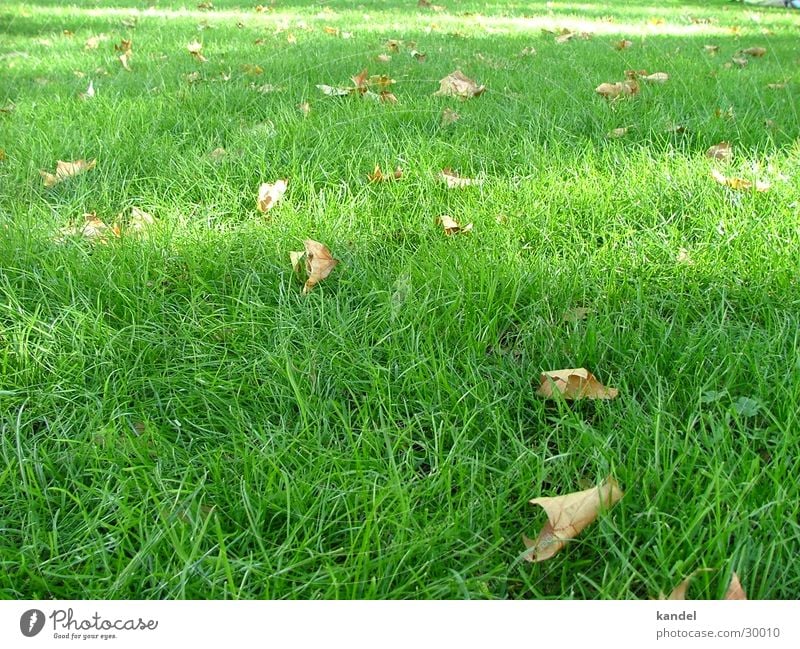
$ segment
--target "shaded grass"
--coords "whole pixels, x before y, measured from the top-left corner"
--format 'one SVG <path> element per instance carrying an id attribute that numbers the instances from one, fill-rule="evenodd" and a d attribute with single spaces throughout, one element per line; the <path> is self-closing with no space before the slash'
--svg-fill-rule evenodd
<path id="1" fill-rule="evenodd" d="M 649 598 L 703 565 L 720 569 L 692 586 L 695 596 L 718 597 L 735 568 L 752 599 L 796 596 L 797 523 L 798 279 L 797 17 L 787 12 L 759 12 L 760 23 L 722 2 L 695 8 L 715 21 L 703 32 L 688 20 L 685 5 L 669 3 L 659 10 L 669 27 L 695 31 L 667 36 L 646 32 L 653 11 L 625 3 L 598 11 L 638 25 L 647 38 L 621 31 L 558 46 L 534 24 L 510 27 L 498 19 L 547 10 L 454 2 L 448 15 L 429 15 L 407 5 L 337 5 L 338 13 L 323 15 L 317 3 L 283 4 L 268 16 L 222 0 L 209 12 L 138 14 L 135 28 L 120 26 L 121 15 L 41 3 L 4 6 L 0 106 L 13 101 L 16 109 L 0 116 L 0 269 L 0 529 L 0 593 L 6 597 Z M 527 500 L 592 486 L 613 472 L 627 496 L 562 554 L 541 566 L 523 563 L 520 533 L 534 534 L 543 517 Z M 52 231 L 92 209 L 108 221 L 135 204 L 159 216 L 159 226 L 144 239 L 126 236 L 110 245 L 53 244 Z M 623 395 L 609 404 L 547 405 L 533 395 L 540 370 L 586 366 Z M 288 254 L 308 235 L 328 244 L 342 262 L 329 279 L 304 298 L 288 264 Z M 341 84 L 364 66 L 396 78 L 397 106 L 320 97 L 315 83 Z M 769 193 L 734 193 L 711 182 L 703 152 L 721 140 L 733 141 L 737 156 L 725 172 L 747 175 L 755 162 L 774 182 Z M 621 79 L 626 68 L 668 71 L 671 81 L 611 107 L 593 94 L 597 83 Z M 463 103 L 430 97 L 440 78 L 458 67 L 490 87 L 484 97 Z M 37 173 L 62 160 L 97 157 L 97 169 L 47 191 Z M 258 182 L 288 176 L 288 198 L 265 219 L 253 210 Z M 386 66 L 374 61 L 388 37 L 416 40 L 429 59 L 419 64 L 403 50 Z M 487 178 L 483 186 L 447 192 L 434 176 L 444 166 Z M 404 181 L 373 187 L 364 179 L 375 163 L 406 168 Z M 443 212 L 476 226 L 470 236 L 444 238 L 433 220 Z M 763 43 L 770 52 L 741 70 L 722 67 L 738 49 Z M 133 73 L 121 70 L 110 45 L 133 36 Z M 196 64 L 183 49 L 194 37 L 203 40 L 208 64 Z M 593 309 L 586 322 L 562 323 L 562 313 L 578 305 Z M 83 51 L 84 39 L 101 31 L 111 35 L 98 51 Z M 351 40 L 321 34 L 322 24 L 353 31 Z M 76 99 L 91 77 L 99 91 L 92 102 Z M 445 105 L 462 115 L 450 128 L 438 120 Z M 498 18 L 489 34 L 467 10 Z M 555 20 L 576 20 L 576 10 L 558 5 Z M 608 130 L 634 126 L 622 141 L 608 140 Z M 281 90 L 262 95 L 249 84 L 274 83 Z M 626 35 L 636 44 L 618 52 L 611 44 Z M 217 164 L 207 154 L 221 145 L 229 154 Z M 716 58 L 703 53 L 707 41 L 722 47 Z M 243 64 L 259 64 L 264 74 L 246 75 Z M 302 100 L 312 103 L 308 119 L 295 108 Z M 299 42 L 287 45 L 283 20 Z M 676 261 L 682 247 L 693 263 Z M 786 89 L 764 88 L 786 78 Z"/>

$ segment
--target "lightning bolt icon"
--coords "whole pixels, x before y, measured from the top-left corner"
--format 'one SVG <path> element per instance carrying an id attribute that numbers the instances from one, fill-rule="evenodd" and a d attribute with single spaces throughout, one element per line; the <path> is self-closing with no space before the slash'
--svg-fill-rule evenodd
<path id="1" fill-rule="evenodd" d="M 37 611 L 36 613 L 35 611 L 31 613 L 29 620 L 29 632 L 32 630 L 38 619 Z"/>

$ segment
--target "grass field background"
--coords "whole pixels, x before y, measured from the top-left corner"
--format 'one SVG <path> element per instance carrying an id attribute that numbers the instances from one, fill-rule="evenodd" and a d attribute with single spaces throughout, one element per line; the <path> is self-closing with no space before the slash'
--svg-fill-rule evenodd
<path id="1" fill-rule="evenodd" d="M 221 0 L 202 10 L 192 2 L 39 2 L 0 5 L 0 336 L 0 597 L 13 598 L 654 598 L 700 567 L 690 596 L 718 599 L 735 570 L 750 598 L 794 598 L 800 591 L 798 498 L 800 267 L 800 12 L 755 9 L 731 2 L 493 3 L 441 0 L 443 12 L 404 2 L 276 2 L 260 13 L 249 3 Z M 523 560 L 522 532 L 534 536 L 547 518 L 528 499 L 586 489 L 613 473 L 626 496 L 552 560 L 533 565 Z M 536 397 L 540 371 L 584 366 L 621 394 L 615 401 L 569 405 Z M 135 206 L 157 217 L 146 235 L 116 237 L 104 244 L 58 238 L 58 229 L 93 211 L 109 224 Z M 341 264 L 312 293 L 303 295 L 288 258 L 309 236 L 328 245 Z M 316 84 L 342 85 L 362 69 L 393 77 L 397 104 L 324 96 Z M 627 69 L 669 73 L 670 80 L 610 103 L 593 92 L 601 82 L 621 81 Z M 488 89 L 469 101 L 432 96 L 441 78 L 458 68 Z M 97 159 L 95 170 L 45 189 L 38 170 L 76 159 Z M 258 185 L 287 177 L 288 194 L 267 216 L 254 209 Z M 734 177 L 771 180 L 769 192 L 735 191 L 712 180 L 712 167 Z M 436 175 L 446 166 L 484 183 L 448 190 Z M 475 226 L 469 234 L 446 237 L 435 221 L 443 213 Z M 370 184 L 366 177 L 376 164 L 405 171 L 398 182 Z M 723 140 L 733 144 L 731 162 L 708 160 L 704 151 Z M 563 27 L 593 34 L 561 44 L 543 30 Z M 726 67 L 739 49 L 764 46 L 767 55 Z M 131 71 L 123 70 L 113 45 L 132 40 Z M 562 314 L 577 307 L 592 309 L 585 321 L 565 322 Z M 200 40 L 205 64 L 191 58 L 185 45 Z M 454 124 L 441 124 L 445 107 L 461 115 Z M 386 39 L 404 40 L 399 52 L 387 52 Z M 632 127 L 622 139 L 606 136 L 618 127 Z M 109 36 L 87 51 L 88 37 Z M 97 96 L 81 100 L 90 80 Z"/>

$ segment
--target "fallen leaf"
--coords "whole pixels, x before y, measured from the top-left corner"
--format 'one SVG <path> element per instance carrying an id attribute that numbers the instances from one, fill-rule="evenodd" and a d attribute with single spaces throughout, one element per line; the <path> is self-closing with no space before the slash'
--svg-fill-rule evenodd
<path id="1" fill-rule="evenodd" d="M 90 80 L 89 86 L 85 92 L 79 93 L 79 97 L 82 99 L 91 99 L 95 97 L 96 93 L 93 85 L 93 81 Z"/>
<path id="2" fill-rule="evenodd" d="M 93 36 L 89 37 L 85 42 L 84 47 L 85 50 L 91 50 L 98 49 L 101 42 L 108 40 L 109 37 L 105 34 L 100 34 Z"/>
<path id="3" fill-rule="evenodd" d="M 320 90 L 326 95 L 331 96 L 348 96 L 353 93 L 353 89 L 348 87 L 337 87 L 331 86 L 324 84 L 317 84 L 316 87 Z"/>
<path id="4" fill-rule="evenodd" d="M 260 75 L 264 72 L 263 68 L 257 65 L 249 64 L 242 64 L 242 69 L 245 74 L 256 76 L 256 75 Z"/>
<path id="5" fill-rule="evenodd" d="M 96 164 L 96 160 L 86 161 L 82 159 L 73 162 L 57 161 L 55 174 L 51 174 L 45 171 L 39 170 L 45 187 L 51 187 L 67 179 L 78 175 L 94 168 Z"/>
<path id="6" fill-rule="evenodd" d="M 7 155 L 4 149 L 0 148 L 0 161 L 3 161 L 7 159 Z"/>
<path id="7" fill-rule="evenodd" d="M 596 519 L 601 509 L 609 509 L 624 496 L 615 479 L 609 476 L 600 486 L 556 497 L 542 497 L 529 500 L 530 504 L 538 505 L 546 511 L 548 521 L 534 541 L 523 535 L 523 541 L 529 550 L 525 556 L 526 560 L 533 562 L 540 562 L 555 556 L 568 542 L 575 537 Z"/>
<path id="8" fill-rule="evenodd" d="M 690 256 L 689 251 L 685 248 L 681 247 L 676 257 L 676 262 L 691 265 L 694 263 Z"/>
<path id="9" fill-rule="evenodd" d="M 607 99 L 617 99 L 624 96 L 631 96 L 639 92 L 639 84 L 634 80 L 630 79 L 623 82 L 609 83 L 602 83 L 594 89 L 596 93 Z"/>
<path id="10" fill-rule="evenodd" d="M 706 151 L 706 156 L 713 159 L 725 161 L 731 161 L 733 153 L 731 145 L 727 142 L 722 142 L 712 146 Z"/>
<path id="11" fill-rule="evenodd" d="M 218 147 L 209 153 L 209 157 L 213 162 L 217 163 L 221 161 L 227 154 L 226 150 L 222 147 Z"/>
<path id="12" fill-rule="evenodd" d="M 293 33 L 288 33 L 286 37 L 286 40 L 288 44 L 296 44 L 297 40 Z"/>
<path id="13" fill-rule="evenodd" d="M 753 57 L 763 57 L 767 52 L 766 48 L 760 47 L 751 47 L 744 49 L 740 50 L 739 53 L 747 55 Z"/>
<path id="14" fill-rule="evenodd" d="M 773 83 L 767 84 L 766 88 L 773 90 L 777 90 L 786 88 L 787 84 L 787 82 L 779 82 L 777 83 Z"/>
<path id="15" fill-rule="evenodd" d="M 434 96 L 454 96 L 462 99 L 466 99 L 479 96 L 486 90 L 485 86 L 479 85 L 474 81 L 465 76 L 459 69 L 440 80 L 440 89 L 433 93 Z"/>
<path id="16" fill-rule="evenodd" d="M 391 55 L 385 54 L 381 54 L 377 55 L 376 60 L 383 63 L 387 63 L 391 61 Z"/>
<path id="17" fill-rule="evenodd" d="M 140 233 L 144 231 L 155 223 L 155 218 L 150 214 L 134 206 L 131 210 L 131 215 L 128 224 L 128 229 L 136 233 Z"/>
<path id="18" fill-rule="evenodd" d="M 323 244 L 313 240 L 307 239 L 304 243 L 305 252 L 294 252 L 290 253 L 292 264 L 296 272 L 299 272 L 300 262 L 304 256 L 307 276 L 302 292 L 306 294 L 310 292 L 316 284 L 328 277 L 339 261 L 333 258 L 329 249 Z"/>
<path id="19" fill-rule="evenodd" d="M 107 243 L 108 236 L 119 237 L 120 234 L 118 226 L 109 226 L 96 216 L 96 212 L 84 214 L 84 219 L 82 223 L 67 226 L 59 229 L 59 236 L 55 239 L 59 244 L 71 237 L 78 237 L 100 243 Z"/>
<path id="20" fill-rule="evenodd" d="M 618 50 L 621 50 L 629 48 L 633 45 L 633 42 L 629 40 L 624 39 L 615 43 L 614 47 Z"/>
<path id="21" fill-rule="evenodd" d="M 568 400 L 579 400 L 584 398 L 609 400 L 618 397 L 618 388 L 610 388 L 603 385 L 589 372 L 584 368 L 574 368 L 561 370 L 543 372 L 540 376 L 540 387 L 536 390 L 536 395 L 548 398 L 555 398 L 556 393 Z"/>
<path id="22" fill-rule="evenodd" d="M 730 63 L 726 64 L 726 67 L 730 67 L 733 65 L 743 68 L 748 65 L 748 60 L 740 57 L 735 57 L 731 59 Z"/>
<path id="23" fill-rule="evenodd" d="M 623 137 L 630 131 L 630 127 L 620 127 L 614 129 L 607 134 L 607 137 L 610 138 L 615 139 Z"/>
<path id="24" fill-rule="evenodd" d="M 16 109 L 16 105 L 12 102 L 7 103 L 7 104 L 0 106 L 0 113 L 8 114 L 12 112 Z"/>
<path id="25" fill-rule="evenodd" d="M 257 202 L 257 207 L 258 211 L 265 213 L 272 209 L 277 202 L 282 198 L 287 188 L 287 180 L 283 179 L 279 179 L 274 184 L 262 183 L 259 188 Z"/>
<path id="26" fill-rule="evenodd" d="M 735 190 L 747 190 L 753 188 L 757 191 L 762 192 L 768 191 L 771 185 L 768 181 L 764 181 L 758 180 L 754 183 L 748 180 L 737 177 L 727 177 L 716 169 L 712 169 L 711 174 L 713 179 L 720 184 L 725 185 Z"/>
<path id="27" fill-rule="evenodd" d="M 335 36 L 339 36 L 342 32 L 337 28 L 336 27 L 324 26 L 323 29 L 324 33 Z"/>
<path id="28" fill-rule="evenodd" d="M 440 176 L 444 181 L 448 188 L 456 188 L 465 187 L 471 185 L 481 185 L 483 181 L 480 179 L 474 179 L 462 177 L 450 168 L 446 168 L 441 171 Z"/>
<path id="29" fill-rule="evenodd" d="M 306 117 L 310 114 L 311 110 L 311 105 L 307 102 L 303 102 L 297 106 L 298 110 Z"/>
<path id="30" fill-rule="evenodd" d="M 747 600 L 747 597 L 736 572 L 732 573 L 731 581 L 724 597 L 724 600 Z"/>
<path id="31" fill-rule="evenodd" d="M 710 55 L 714 55 L 718 54 L 720 47 L 719 45 L 704 45 L 704 51 Z"/>
<path id="32" fill-rule="evenodd" d="M 467 233 L 471 231 L 473 227 L 472 223 L 462 226 L 448 215 L 442 215 L 437 218 L 438 222 L 442 227 L 446 235 L 452 235 L 462 233 Z"/>
<path id="33" fill-rule="evenodd" d="M 670 595 L 666 599 L 663 595 L 658 599 L 665 600 L 663 599 L 674 600 L 686 600 L 688 588 L 693 577 L 698 574 L 705 572 L 711 572 L 714 570 L 710 568 L 702 568 L 694 571 L 684 579 L 671 591 Z"/>
<path id="34" fill-rule="evenodd" d="M 131 71 L 130 64 L 133 55 L 132 48 L 132 41 L 130 40 L 122 39 L 120 43 L 114 45 L 114 50 L 122 53 L 118 57 L 123 67 L 127 71 Z"/>
<path id="35" fill-rule="evenodd" d="M 665 83 L 669 78 L 669 74 L 662 72 L 658 72 L 649 75 L 641 76 L 640 78 L 645 81 L 651 83 Z"/>
<path id="36" fill-rule="evenodd" d="M 367 177 L 370 182 L 382 182 L 401 179 L 403 173 L 401 167 L 397 166 L 393 173 L 387 174 L 383 174 L 379 164 L 376 164 L 373 172 L 367 175 Z"/>
<path id="37" fill-rule="evenodd" d="M 403 41 L 393 39 L 389 39 L 386 43 L 386 47 L 389 51 L 394 52 L 399 52 L 399 49 Z"/>
<path id="38" fill-rule="evenodd" d="M 427 55 L 415 49 L 412 49 L 409 53 L 411 57 L 418 61 L 419 62 L 425 62 Z"/>
<path id="39" fill-rule="evenodd" d="M 529 46 L 524 48 L 523 49 L 518 56 L 522 57 L 531 56 L 535 56 L 537 53 L 534 47 Z"/>
<path id="40" fill-rule="evenodd" d="M 187 50 L 192 57 L 196 60 L 200 62 L 207 62 L 207 58 L 203 56 L 202 51 L 202 44 L 197 41 L 193 41 L 187 45 Z"/>
<path id="41" fill-rule="evenodd" d="M 449 108 L 445 108 L 442 114 L 441 118 L 441 122 L 443 126 L 449 125 L 455 122 L 460 119 L 459 114 Z"/>
<path id="42" fill-rule="evenodd" d="M 215 7 L 214 6 L 212 2 L 205 1 L 207 2 L 202 2 L 197 5 L 197 8 L 201 10 L 211 10 Z"/>
<path id="43" fill-rule="evenodd" d="M 191 84 L 195 83 L 201 80 L 203 75 L 198 71 L 194 71 L 186 74 L 185 77 L 186 81 Z"/>
<path id="44" fill-rule="evenodd" d="M 122 54 L 118 57 L 121 63 L 123 68 L 127 71 L 131 71 L 130 65 L 130 61 L 132 56 L 132 52 L 128 51 Z"/>

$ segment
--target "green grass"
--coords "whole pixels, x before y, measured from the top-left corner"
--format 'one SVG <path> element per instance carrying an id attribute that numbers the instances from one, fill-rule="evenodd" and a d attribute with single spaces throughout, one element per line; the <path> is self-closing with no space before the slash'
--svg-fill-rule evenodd
<path id="1" fill-rule="evenodd" d="M 11 2 L 0 6 L 0 107 L 14 104 L 0 119 L 0 362 L 0 597 L 16 598 L 652 598 L 701 566 L 717 569 L 694 580 L 692 596 L 718 599 L 735 569 L 750 598 L 794 598 L 800 591 L 798 502 L 800 274 L 799 12 L 757 10 L 726 2 L 517 3 L 440 0 L 446 12 L 418 9 L 415 2 L 276 2 L 272 12 L 255 13 L 254 3 L 219 0 L 206 12 L 189 2 Z M 527 500 L 586 488 L 615 474 L 626 496 L 555 558 L 535 566 L 524 561 L 521 534 L 535 535 L 545 516 Z M 122 236 L 106 245 L 54 240 L 57 230 L 92 210 L 109 223 L 134 205 L 155 214 L 159 224 L 145 236 Z M 608 403 L 548 403 L 535 396 L 540 371 L 585 366 L 621 395 Z M 341 263 L 309 296 L 302 296 L 287 255 L 309 237 L 326 243 Z M 397 105 L 324 97 L 315 84 L 342 84 L 363 68 L 396 78 Z M 621 80 L 629 68 L 669 72 L 671 80 L 611 105 L 593 93 L 598 83 Z M 465 102 L 432 96 L 440 79 L 457 68 L 489 87 L 484 96 Z M 711 167 L 752 179 L 754 163 L 773 183 L 769 192 L 735 192 L 710 179 Z M 97 159 L 96 169 L 48 190 L 37 172 L 78 158 Z M 266 218 L 254 209 L 258 184 L 288 177 L 288 195 Z M 445 166 L 486 180 L 482 186 L 448 191 L 435 176 Z M 413 42 L 428 58 L 418 63 L 404 48 L 385 64 L 375 60 L 389 37 Z M 559 44 L 540 27 L 561 25 L 595 33 L 592 39 Z M 406 170 L 401 182 L 371 185 L 365 179 L 376 163 Z M 445 237 L 434 219 L 443 212 L 475 227 L 469 235 Z M 723 67 L 738 50 L 758 44 L 769 51 L 743 69 Z M 711 163 L 703 152 L 724 139 L 736 148 L 731 163 Z M 126 37 L 133 40 L 132 72 L 123 71 L 111 46 Z M 562 323 L 562 313 L 579 305 L 593 310 L 584 322 Z M 208 63 L 195 62 L 184 47 L 200 39 Z M 458 123 L 442 127 L 439 116 L 447 106 L 461 114 Z M 87 37 L 109 34 L 98 50 L 83 50 Z M 633 129 L 618 141 L 605 135 L 621 125 Z M 353 33 L 346 39 L 324 34 L 323 25 Z M 229 154 L 216 163 L 207 154 L 219 146 Z M 78 99 L 92 79 L 98 96 Z M 635 45 L 619 52 L 612 44 L 624 37 Z M 259 64 L 264 74 L 247 75 L 244 64 Z M 262 95 L 249 84 L 279 86 Z M 693 263 L 676 260 L 683 247 Z"/>

